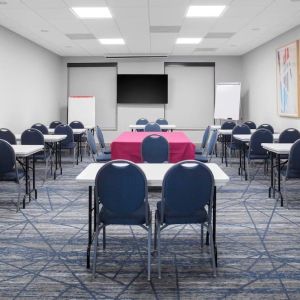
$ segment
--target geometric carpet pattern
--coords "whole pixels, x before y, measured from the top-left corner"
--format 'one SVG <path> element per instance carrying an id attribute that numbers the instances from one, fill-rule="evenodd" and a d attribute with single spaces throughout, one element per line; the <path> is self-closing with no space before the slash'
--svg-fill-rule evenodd
<path id="1" fill-rule="evenodd" d="M 63 175 L 58 177 L 56 181 L 50 178 L 45 182 L 37 181 L 38 199 L 27 203 L 26 207 L 16 214 L 16 187 L 12 184 L 0 184 L 0 299 L 191 299 L 300 299 L 300 189 L 299 182 L 290 184 L 288 190 L 290 208 L 280 207 L 280 202 L 268 197 L 269 179 L 263 175 L 262 169 L 258 169 L 254 179 L 250 181 L 241 180 L 237 173 L 237 165 L 227 167 L 221 166 L 231 178 L 229 184 L 217 190 L 217 220 L 218 276 L 213 278 L 208 246 L 200 247 L 200 231 L 198 226 L 183 225 L 167 227 L 162 233 L 162 279 L 158 280 L 156 257 L 152 261 L 152 280 L 147 282 L 147 239 L 146 232 L 138 227 L 112 226 L 107 227 L 107 243 L 106 252 L 102 251 L 100 235 L 97 265 L 97 277 L 93 278 L 90 270 L 86 269 L 86 259 L 88 208 L 88 191 L 86 186 L 77 184 L 74 179 L 89 162 L 87 157 L 84 162 L 76 166 L 64 164 Z M 153 213 L 160 196 L 160 192 L 150 192 L 150 202 Z M 43 169 L 37 172 L 38 179 L 43 177 Z M 218 157 L 214 162 L 219 163 Z"/>

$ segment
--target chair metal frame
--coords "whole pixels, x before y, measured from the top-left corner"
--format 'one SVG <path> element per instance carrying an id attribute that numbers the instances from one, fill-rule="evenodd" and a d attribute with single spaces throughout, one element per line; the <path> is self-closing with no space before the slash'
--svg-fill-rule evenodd
<path id="1" fill-rule="evenodd" d="M 99 234 L 102 228 L 103 232 L 103 250 L 107 249 L 106 248 L 106 227 L 109 226 L 100 222 L 99 212 L 100 214 L 99 205 L 103 205 L 102 200 L 99 195 L 99 187 L 97 183 L 105 170 L 115 164 L 117 164 L 121 167 L 125 167 L 123 166 L 126 165 L 134 166 L 143 178 L 144 184 L 144 193 L 145 213 L 145 217 L 146 223 L 137 225 L 135 224 L 125 224 L 130 226 L 134 225 L 139 226 L 144 229 L 148 232 L 148 239 L 147 244 L 148 248 L 147 263 L 147 277 L 149 281 L 151 278 L 151 246 L 152 232 L 151 211 L 148 210 L 149 205 L 148 198 L 148 191 L 147 180 L 145 175 L 141 168 L 132 162 L 125 160 L 116 160 L 106 163 L 98 172 L 95 181 L 96 186 L 95 187 L 95 197 L 97 197 L 95 203 L 96 203 L 95 207 L 96 221 L 96 229 L 94 241 L 93 266 L 93 275 L 95 278 L 96 272 L 97 250 Z M 113 225 L 115 224 L 108 224 Z"/>
<path id="2" fill-rule="evenodd" d="M 158 218 L 158 210 L 156 210 L 155 219 L 155 240 L 154 244 L 157 251 L 158 257 L 158 278 L 161 279 L 161 231 L 166 228 L 168 224 L 164 223 L 164 209 L 166 198 L 165 200 L 166 183 L 169 176 L 172 176 L 172 172 L 179 166 L 189 165 L 196 165 L 196 167 L 200 166 L 205 169 L 210 174 L 211 178 L 212 184 L 210 192 L 210 198 L 207 202 L 203 207 L 207 206 L 207 212 L 208 218 L 207 222 L 199 223 L 201 226 L 201 249 L 203 246 L 203 227 L 205 226 L 208 230 L 210 249 L 212 261 L 213 275 L 216 278 L 216 267 L 215 248 L 213 239 L 212 218 L 212 211 L 214 192 L 214 177 L 211 171 L 205 164 L 198 161 L 192 160 L 185 160 L 187 161 L 182 161 L 176 164 L 169 169 L 165 175 L 163 180 L 162 189 L 161 212 L 160 218 Z"/>

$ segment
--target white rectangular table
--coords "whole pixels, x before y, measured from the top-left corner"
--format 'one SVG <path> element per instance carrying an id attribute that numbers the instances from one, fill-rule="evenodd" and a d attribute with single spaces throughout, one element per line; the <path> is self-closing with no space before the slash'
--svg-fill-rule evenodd
<path id="1" fill-rule="evenodd" d="M 56 173 L 58 169 L 58 164 L 59 166 L 61 175 L 62 173 L 61 154 L 60 142 L 64 140 L 67 136 L 68 135 L 63 135 L 47 134 L 43 134 L 45 143 L 52 144 L 55 146 L 51 149 L 53 149 L 55 153 L 55 163 L 54 178 L 55 181 L 56 177 Z M 16 140 L 19 141 L 21 140 L 21 134 L 15 134 Z"/>
<path id="2" fill-rule="evenodd" d="M 275 192 L 276 190 L 279 194 L 281 199 L 281 206 L 283 206 L 283 197 L 281 191 L 281 185 L 280 166 L 281 155 L 288 155 L 293 144 L 294 143 L 262 143 L 261 146 L 268 151 L 271 155 L 271 181 L 269 189 L 269 197 L 271 197 L 271 191 L 273 191 L 273 196 L 275 196 Z M 277 175 L 277 189 L 275 188 L 273 179 L 274 175 L 273 172 L 274 166 L 273 159 L 274 161 L 274 156 L 276 157 Z"/>
<path id="3" fill-rule="evenodd" d="M 176 125 L 168 124 L 166 125 L 159 125 L 162 130 L 169 130 L 174 131 L 172 130 L 176 129 Z M 132 124 L 133 125 L 129 125 L 129 127 L 132 131 L 135 130 L 139 129 L 144 130 L 146 125 L 142 125 Z"/>
<path id="4" fill-rule="evenodd" d="M 91 267 L 90 266 L 90 249 L 93 241 L 92 224 L 92 217 L 93 209 L 92 204 L 93 192 L 93 188 L 95 185 L 95 180 L 97 173 L 104 164 L 105 163 L 91 163 L 76 177 L 76 181 L 85 185 L 88 186 L 88 201 L 89 205 L 88 214 L 88 236 L 87 259 L 87 268 Z M 137 164 L 143 171 L 147 179 L 148 186 L 152 186 L 161 187 L 165 173 L 175 164 L 161 163 L 163 164 L 151 164 L 141 163 Z M 224 186 L 229 182 L 229 178 L 225 172 L 216 164 L 212 163 L 206 164 L 212 172 L 214 177 L 215 182 L 213 202 L 213 237 L 215 244 L 215 255 L 217 259 L 216 233 L 216 187 Z M 95 229 L 95 214 L 94 216 L 94 231 Z"/>
<path id="5" fill-rule="evenodd" d="M 250 142 L 251 136 L 253 134 L 236 134 L 238 135 L 233 135 L 234 138 L 241 141 L 245 143 Z M 279 139 L 279 135 L 281 134 L 277 133 L 274 133 L 273 136 L 273 141 L 278 141 Z"/>
<path id="6" fill-rule="evenodd" d="M 72 129 L 74 135 L 80 135 L 86 132 L 89 128 L 84 128 L 80 129 Z M 48 128 L 49 135 L 50 134 L 54 134 L 55 128 Z"/>
<path id="7" fill-rule="evenodd" d="M 82 136 L 90 128 L 86 127 L 84 128 L 79 129 L 77 128 L 72 128 L 73 134 L 78 136 Z M 82 160 L 81 143 L 81 138 L 79 138 L 77 144 L 77 164 L 78 166 L 79 157 L 79 153 L 81 156 L 81 162 Z M 55 128 L 48 128 L 49 135 L 50 134 L 54 134 Z M 93 129 L 95 127 L 92 127 L 92 131 Z"/>
<path id="8" fill-rule="evenodd" d="M 252 134 L 234 134 L 233 137 L 237 140 L 242 142 L 242 149 L 240 149 L 240 165 L 239 170 L 241 173 L 243 169 L 244 170 L 245 178 L 246 181 L 248 176 L 248 175 L 246 171 L 245 164 L 245 160 L 246 144 L 249 143 L 251 138 Z M 279 133 L 274 133 L 273 136 L 273 141 L 277 142 L 279 139 Z M 243 152 L 243 167 L 242 169 L 241 156 L 241 152 Z"/>
<path id="9" fill-rule="evenodd" d="M 29 179 L 29 158 L 35 154 L 43 150 L 45 146 L 39 145 L 11 145 L 14 150 L 15 154 L 17 158 L 25 158 L 25 194 L 23 198 L 23 208 L 25 208 L 25 204 L 26 196 L 30 197 L 29 198 L 29 201 L 31 201 L 31 192 L 35 191 L 34 192 L 35 194 L 35 200 L 37 197 L 37 191 L 35 187 L 35 163 L 34 159 L 32 160 L 33 166 L 32 165 L 33 179 L 33 188 L 34 189 L 30 190 Z"/>

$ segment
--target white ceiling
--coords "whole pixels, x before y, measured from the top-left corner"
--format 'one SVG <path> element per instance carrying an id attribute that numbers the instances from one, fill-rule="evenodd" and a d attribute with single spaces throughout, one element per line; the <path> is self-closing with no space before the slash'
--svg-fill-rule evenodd
<path id="1" fill-rule="evenodd" d="M 300 1 L 286 0 L 6 0 L 0 2 L 0 24 L 36 43 L 62 56 L 93 56 L 134 55 L 241 55 L 300 24 Z M 81 20 L 75 17 L 68 8 L 74 6 L 108 6 L 113 16 L 113 19 Z M 228 5 L 224 14 L 219 18 L 184 18 L 189 5 L 214 5 Z M 176 37 L 204 37 L 203 41 L 197 45 L 175 45 Z M 126 45 L 120 45 L 106 46 L 100 45 L 96 38 L 124 38 Z M 177 26 L 179 33 L 150 33 L 150 26 Z M 204 38 L 209 33 L 235 33 L 231 38 Z M 65 34 L 92 34 L 96 39 L 71 39 Z"/>

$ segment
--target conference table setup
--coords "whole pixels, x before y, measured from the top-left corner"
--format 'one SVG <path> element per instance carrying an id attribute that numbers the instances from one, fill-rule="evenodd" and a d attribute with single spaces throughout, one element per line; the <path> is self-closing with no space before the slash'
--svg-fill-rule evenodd
<path id="1" fill-rule="evenodd" d="M 88 126 L 84 126 L 84 128 L 72 128 L 73 135 L 78 137 L 77 148 L 78 149 L 77 154 L 77 164 L 78 166 L 79 158 L 79 154 L 81 157 L 81 162 L 82 160 L 82 141 L 81 136 L 85 134 L 87 130 L 92 130 L 90 131 L 94 132 L 94 126 L 90 125 Z M 50 135 L 54 134 L 55 130 L 55 128 L 48 128 L 49 135 Z"/>
<path id="2" fill-rule="evenodd" d="M 111 159 L 124 159 L 132 161 L 136 163 L 142 162 L 141 153 L 141 145 L 144 138 L 152 134 L 163 136 L 168 141 L 169 145 L 169 161 L 173 163 L 181 161 L 195 158 L 195 146 L 193 142 L 186 136 L 184 132 L 175 131 L 177 132 L 124 132 L 111 142 Z"/>
<path id="3" fill-rule="evenodd" d="M 54 176 L 54 181 L 56 178 L 56 172 L 58 171 L 58 167 L 60 170 L 60 174 L 62 175 L 61 153 L 61 141 L 62 141 L 68 136 L 64 135 L 48 134 L 43 134 L 45 143 L 49 145 L 50 149 L 51 149 L 54 151 L 55 157 L 55 168 L 53 176 Z M 21 134 L 15 134 L 16 140 L 19 141 L 21 140 Z"/>
<path id="4" fill-rule="evenodd" d="M 93 242 L 95 233 L 95 210 L 94 208 L 96 199 L 95 199 L 93 190 L 95 185 L 95 179 L 98 172 L 105 164 L 103 163 L 90 163 L 76 178 L 76 182 L 88 187 L 88 242 L 87 249 L 86 264 L 87 268 L 90 268 L 90 256 L 91 246 Z M 170 163 L 138 163 L 137 165 L 141 168 L 145 175 L 147 180 L 148 187 L 161 187 L 162 185 L 163 179 L 166 173 L 174 164 Z M 213 237 L 215 248 L 215 257 L 217 262 L 217 253 L 216 232 L 217 226 L 216 222 L 217 192 L 217 188 L 220 187 L 225 186 L 230 180 L 226 173 L 215 163 L 207 163 L 206 165 L 210 170 L 213 174 L 215 186 L 214 185 L 213 204 Z M 92 223 L 94 223 L 94 229 L 92 224 Z"/>
<path id="5" fill-rule="evenodd" d="M 219 129 L 222 128 L 218 125 L 212 125 L 211 128 L 217 130 L 218 130 L 218 134 L 223 137 L 222 141 L 222 164 L 223 162 L 223 157 L 225 161 L 225 165 L 228 166 L 227 156 L 227 152 L 228 138 L 232 136 L 233 129 Z M 234 135 L 235 138 L 241 141 L 246 143 L 250 141 L 250 139 L 251 135 L 258 129 L 251 129 L 250 128 L 251 134 L 247 134 Z M 275 133 L 276 134 L 273 134 L 274 141 L 277 141 L 279 137 L 279 134 Z M 236 138 L 237 135 L 240 138 Z"/>
<path id="6" fill-rule="evenodd" d="M 242 145 L 239 150 L 240 156 L 240 162 L 239 169 L 239 173 L 243 171 L 244 171 L 244 176 L 246 181 L 248 179 L 248 175 L 246 169 L 245 163 L 246 157 L 246 152 L 247 144 L 249 144 L 251 137 L 252 134 L 236 134 L 232 136 L 237 140 L 240 141 Z M 279 140 L 279 133 L 273 133 L 273 141 L 276 142 Z"/>

